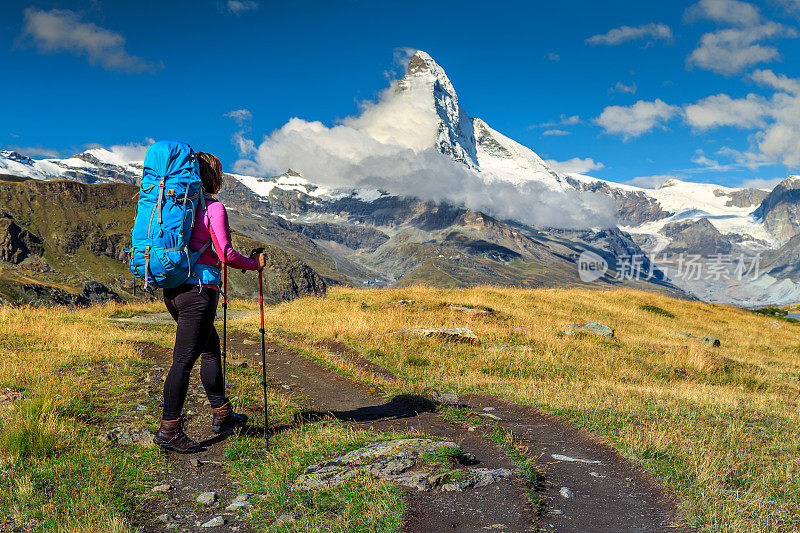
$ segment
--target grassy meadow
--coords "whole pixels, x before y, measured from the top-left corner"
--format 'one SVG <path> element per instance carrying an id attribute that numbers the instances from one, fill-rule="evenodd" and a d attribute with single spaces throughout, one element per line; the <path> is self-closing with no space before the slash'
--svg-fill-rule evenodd
<path id="1" fill-rule="evenodd" d="M 800 442 L 797 404 L 800 397 L 800 325 L 734 308 L 679 300 L 638 291 L 526 290 L 487 288 L 440 290 L 414 287 L 394 290 L 331 289 L 326 298 L 297 300 L 270 308 L 265 316 L 268 334 L 341 371 L 365 379 L 373 379 L 312 342 L 330 337 L 347 344 L 402 378 L 386 387 L 407 391 L 433 388 L 456 393 L 487 392 L 570 418 L 578 426 L 592 430 L 634 460 L 641 461 L 679 496 L 682 521 L 703 531 L 793 531 L 800 528 Z M 77 310 L 0 307 L 0 526 L 50 531 L 133 531 L 138 498 L 159 482 L 166 460 L 155 448 L 124 448 L 104 445 L 94 437 L 114 426 L 128 424 L 156 428 L 157 405 L 138 411 L 142 375 L 156 363 L 143 356 L 139 341 L 171 345 L 173 332 L 169 326 L 120 324 L 108 318 L 163 310 L 159 303 L 138 306 L 110 305 Z M 265 531 L 276 516 L 291 512 L 298 521 L 284 530 L 395 531 L 401 522 L 404 505 L 402 491 L 364 479 L 321 496 L 315 509 L 303 507 L 303 498 L 286 489 L 305 465 L 388 436 L 352 430 L 330 419 L 289 428 L 274 439 L 274 455 L 264 456 L 260 439 L 241 436 L 230 439 L 225 457 L 228 474 L 245 491 L 254 493 L 252 523 Z M 479 345 L 389 333 L 416 326 L 468 327 L 478 335 Z M 260 370 L 232 368 L 231 394 L 238 406 L 260 402 Z M 571 324 L 595 320 L 615 329 L 614 339 L 565 334 Z M 297 409 L 287 398 L 270 395 L 271 418 L 274 423 L 289 423 Z M 228 327 L 257 333 L 256 317 L 232 319 Z M 718 348 L 679 333 L 719 338 Z M 256 309 L 254 302 L 238 301 L 233 308 Z"/>
<path id="2" fill-rule="evenodd" d="M 336 288 L 324 299 L 306 299 L 280 305 L 266 314 L 267 329 L 303 334 L 308 340 L 334 338 L 355 348 L 372 361 L 395 372 L 411 386 L 463 393 L 488 392 L 568 417 L 578 426 L 592 430 L 633 459 L 642 462 L 678 495 L 684 523 L 706 531 L 794 531 L 800 527 L 800 417 L 797 406 L 800 392 L 800 326 L 732 307 L 677 300 L 651 293 L 633 291 L 527 290 L 488 288 L 440 290 L 422 288 L 376 291 Z M 386 334 L 417 326 L 468 327 L 476 333 L 482 343 L 473 345 L 426 338 Z M 571 324 L 595 320 L 615 329 L 614 339 L 564 334 Z M 307 349 L 333 366 L 341 364 L 337 358 L 308 344 Z M 678 334 L 686 332 L 699 337 L 710 335 L 721 340 L 721 348 Z"/>
<path id="3" fill-rule="evenodd" d="M 141 411 L 143 376 L 157 364 L 143 356 L 140 341 L 172 346 L 175 328 L 159 325 L 126 325 L 108 319 L 164 310 L 161 302 L 147 305 L 106 305 L 85 309 L 0 307 L 0 531 L 95 532 L 135 532 L 142 519 L 154 521 L 156 517 L 136 518 L 143 499 L 155 497 L 149 489 L 163 481 L 160 475 L 167 466 L 165 457 L 156 447 L 108 446 L 95 437 L 119 425 L 145 426 L 155 431 L 160 413 L 160 397 Z M 284 431 L 272 439 L 272 456 L 263 453 L 263 436 L 232 436 L 226 449 L 225 468 L 240 489 L 254 494 L 251 520 L 258 529 L 288 531 L 396 531 L 400 526 L 405 506 L 402 490 L 367 479 L 319 494 L 312 507 L 304 506 L 305 495 L 289 492 L 288 486 L 305 467 L 321 458 L 346 452 L 372 441 L 408 436 L 350 430 L 336 420 L 321 420 Z M 236 407 L 262 404 L 260 368 L 231 368 L 230 393 Z M 270 423 L 289 424 L 300 409 L 284 396 L 269 394 Z M 284 513 L 292 514 L 297 521 L 282 528 L 269 528 L 274 519 Z M 256 424 L 264 425 L 260 409 L 248 413 Z M 239 308 L 253 308 L 252 302 L 240 302 Z"/>

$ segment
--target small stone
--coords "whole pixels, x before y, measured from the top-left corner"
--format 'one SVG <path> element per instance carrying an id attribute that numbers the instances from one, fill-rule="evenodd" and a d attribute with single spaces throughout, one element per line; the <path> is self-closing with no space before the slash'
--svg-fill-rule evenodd
<path id="1" fill-rule="evenodd" d="M 156 486 L 151 489 L 151 492 L 162 493 L 166 493 L 171 490 L 173 489 L 172 485 L 168 484 L 162 484 Z"/>
<path id="2" fill-rule="evenodd" d="M 166 523 L 171 522 L 173 518 L 172 517 L 171 515 L 165 513 L 165 514 L 160 515 L 157 517 L 157 521 L 164 523 Z"/>
<path id="3" fill-rule="evenodd" d="M 205 528 L 218 527 L 223 525 L 226 523 L 224 518 L 220 516 L 217 516 L 206 522 L 199 527 Z"/>
<path id="4" fill-rule="evenodd" d="M 132 426 L 120 426 L 109 431 L 103 435 L 99 435 L 98 439 L 109 444 L 148 446 L 153 445 L 152 439 L 153 435 L 148 428 Z"/>
<path id="5" fill-rule="evenodd" d="M 549 511 L 549 514 L 558 516 L 563 515 L 563 511 L 558 509 L 553 509 Z"/>
<path id="6" fill-rule="evenodd" d="M 286 384 L 282 384 L 281 386 L 286 390 L 291 390 L 291 387 L 290 386 Z"/>
<path id="7" fill-rule="evenodd" d="M 612 338 L 614 337 L 614 331 L 611 327 L 595 322 L 588 322 L 580 324 L 575 324 L 571 325 L 572 330 L 565 331 L 565 334 L 569 335 L 573 335 L 578 332 Z"/>
<path id="8" fill-rule="evenodd" d="M 477 430 L 476 429 L 474 426 L 471 426 L 467 428 L 469 432 L 473 432 Z"/>
<path id="9" fill-rule="evenodd" d="M 392 478 L 397 484 L 409 488 L 415 489 L 420 492 L 426 492 L 431 490 L 436 483 L 425 474 L 417 473 L 406 473 Z"/>
<path id="10" fill-rule="evenodd" d="M 194 458 L 190 460 L 190 464 L 195 467 L 199 467 L 202 466 L 203 462 L 198 459 Z"/>
<path id="11" fill-rule="evenodd" d="M 251 496 L 249 493 L 239 493 L 232 501 L 232 503 L 240 502 L 249 500 Z"/>
<path id="12" fill-rule="evenodd" d="M 575 495 L 569 488 L 565 487 L 561 487 L 559 493 L 563 498 L 568 499 L 573 498 L 576 496 Z"/>
<path id="13" fill-rule="evenodd" d="M 245 360 L 241 359 L 232 359 L 227 361 L 229 364 L 235 367 L 243 368 L 247 368 L 249 363 Z"/>
<path id="14" fill-rule="evenodd" d="M 492 419 L 493 420 L 499 421 L 502 420 L 501 418 L 497 416 L 490 413 L 478 413 L 478 417 L 479 416 Z"/>
<path id="15" fill-rule="evenodd" d="M 470 343 L 478 343 L 479 339 L 470 329 L 466 328 L 424 327 L 418 327 L 396 332 L 389 335 L 415 335 L 425 337 L 438 338 L 443 340 Z"/>
<path id="16" fill-rule="evenodd" d="M 634 480 L 631 478 L 625 478 L 625 482 L 628 483 L 630 483 Z"/>
<path id="17" fill-rule="evenodd" d="M 209 492 L 205 492 L 199 495 L 196 500 L 199 503 L 206 506 L 211 505 L 216 502 L 218 497 L 216 492 L 211 491 Z"/>
<path id="18" fill-rule="evenodd" d="M 272 525 L 276 527 L 295 522 L 295 518 L 292 515 L 286 514 L 279 516 Z"/>
<path id="19" fill-rule="evenodd" d="M 597 472 L 596 472 L 593 471 L 588 474 L 591 476 L 597 478 L 604 478 L 608 476 L 602 475 Z"/>
<path id="20" fill-rule="evenodd" d="M 251 502 L 245 500 L 243 501 L 233 502 L 224 509 L 227 511 L 238 511 L 244 508 L 248 508 L 252 507 Z"/>
<path id="21" fill-rule="evenodd" d="M 296 379 L 300 377 L 299 376 L 292 374 L 289 376 Z"/>
<path id="22" fill-rule="evenodd" d="M 484 411 L 488 412 L 489 411 L 493 411 L 496 409 L 493 407 L 484 407 L 483 410 Z"/>
<path id="23" fill-rule="evenodd" d="M 431 398 L 436 402 L 443 405 L 459 405 L 459 398 L 457 394 L 448 393 L 444 393 L 437 391 L 433 391 L 431 394 Z"/>
<path id="24" fill-rule="evenodd" d="M 145 411 L 149 408 L 145 405 L 138 405 L 137 408 L 138 411 Z"/>

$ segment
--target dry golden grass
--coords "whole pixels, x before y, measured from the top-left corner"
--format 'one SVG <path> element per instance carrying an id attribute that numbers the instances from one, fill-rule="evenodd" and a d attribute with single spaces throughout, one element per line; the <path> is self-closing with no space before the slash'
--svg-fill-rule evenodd
<path id="1" fill-rule="evenodd" d="M 570 290 L 520 290 L 483 287 L 465 290 L 438 290 L 423 288 L 377 291 L 334 289 L 325 299 L 305 299 L 280 305 L 266 313 L 267 328 L 300 333 L 311 339 L 334 338 L 347 343 L 418 387 L 431 387 L 458 392 L 489 392 L 569 417 L 575 424 L 595 431 L 632 458 L 642 461 L 680 496 L 682 516 L 688 524 L 710 531 L 788 531 L 800 528 L 800 442 L 797 405 L 800 392 L 800 350 L 797 340 L 800 327 L 731 307 L 676 300 L 656 294 L 626 290 L 604 291 Z M 482 341 L 480 345 L 464 345 L 426 338 L 382 335 L 415 326 L 470 327 Z M 570 324 L 595 320 L 615 328 L 616 339 L 563 335 Z M 722 340 L 720 349 L 672 332 L 711 335 Z M 237 327 L 258 328 L 252 319 L 237 321 Z M 314 352 L 336 366 L 340 362 L 323 351 Z M 642 305 L 656 306 L 676 316 L 667 316 Z M 449 306 L 489 309 L 484 314 Z M 491 349 L 492 344 L 508 345 L 511 349 Z"/>
<path id="2" fill-rule="evenodd" d="M 132 417 L 130 403 L 126 396 L 135 386 L 134 377 L 141 365 L 141 355 L 132 343 L 136 332 L 122 332 L 105 318 L 114 308 L 99 307 L 80 311 L 55 308 L 40 309 L 0 307 L 0 390 L 13 400 L 0 403 L 0 461 L 5 474 L 0 481 L 0 508 L 6 512 L 0 519 L 7 525 L 36 526 L 38 530 L 71 532 L 100 531 L 122 532 L 135 530 L 128 519 L 132 490 L 141 490 L 147 478 L 141 465 L 161 465 L 155 450 L 141 449 L 125 452 L 102 446 L 95 437 L 101 430 L 95 423 L 125 421 L 118 414 Z M 89 422 L 99 414 L 98 422 Z"/>

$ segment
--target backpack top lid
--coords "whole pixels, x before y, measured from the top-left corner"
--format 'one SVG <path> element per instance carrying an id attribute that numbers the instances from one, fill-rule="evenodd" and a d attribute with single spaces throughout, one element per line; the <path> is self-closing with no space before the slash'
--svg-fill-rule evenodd
<path id="1" fill-rule="evenodd" d="M 147 149 L 143 166 L 143 182 L 160 181 L 162 177 L 171 182 L 179 180 L 188 183 L 199 181 L 199 166 L 193 150 L 188 144 L 178 141 L 162 140 L 153 144 Z"/>

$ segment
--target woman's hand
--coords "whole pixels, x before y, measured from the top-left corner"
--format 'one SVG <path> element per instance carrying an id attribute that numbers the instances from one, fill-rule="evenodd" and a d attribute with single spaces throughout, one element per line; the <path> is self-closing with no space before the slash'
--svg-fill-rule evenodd
<path id="1" fill-rule="evenodd" d="M 258 264 L 257 271 L 262 271 L 266 264 L 266 257 L 264 253 L 258 251 L 254 251 L 250 256 L 250 258 L 256 260 Z"/>

